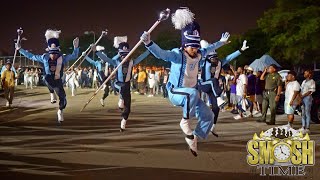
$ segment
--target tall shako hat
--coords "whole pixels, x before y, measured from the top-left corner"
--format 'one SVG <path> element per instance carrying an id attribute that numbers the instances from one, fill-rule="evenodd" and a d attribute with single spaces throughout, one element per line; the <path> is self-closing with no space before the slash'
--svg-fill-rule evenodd
<path id="1" fill-rule="evenodd" d="M 172 22 L 174 25 L 175 29 L 177 29 L 181 30 L 181 43 L 182 47 L 186 47 L 191 46 L 191 47 L 200 48 L 200 25 L 196 22 L 194 20 L 194 14 L 187 8 L 179 8 L 172 16 Z"/>
<path id="2" fill-rule="evenodd" d="M 125 56 L 130 52 L 129 45 L 127 42 L 127 36 L 118 36 L 114 38 L 114 47 L 118 49 L 118 54 L 119 52 L 120 56 Z"/>
<path id="3" fill-rule="evenodd" d="M 60 53 L 60 49 L 59 36 L 61 32 L 62 31 L 48 29 L 45 34 L 46 39 L 48 47 L 47 50 L 49 53 L 50 54 L 58 54 Z"/>

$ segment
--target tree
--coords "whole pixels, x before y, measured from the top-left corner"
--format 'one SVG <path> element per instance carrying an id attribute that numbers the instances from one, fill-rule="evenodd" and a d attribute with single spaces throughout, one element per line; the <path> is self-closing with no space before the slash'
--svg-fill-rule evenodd
<path id="1" fill-rule="evenodd" d="M 319 55 L 320 45 L 320 0 L 276 0 L 276 8 L 267 11 L 262 18 L 258 20 L 258 25 L 260 29 L 270 37 L 270 54 L 278 60 L 283 59 L 289 62 L 293 65 L 295 64 L 315 61 L 320 59 L 320 53 Z"/>

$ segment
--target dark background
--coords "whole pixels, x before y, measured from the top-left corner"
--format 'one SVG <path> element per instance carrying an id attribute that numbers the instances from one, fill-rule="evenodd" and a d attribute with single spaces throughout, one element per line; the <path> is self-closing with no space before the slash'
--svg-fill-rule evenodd
<path id="1" fill-rule="evenodd" d="M 97 38 L 105 27 L 109 30 L 108 38 L 112 39 L 115 36 L 124 35 L 128 35 L 129 43 L 134 44 L 139 40 L 139 37 L 143 31 L 148 29 L 155 21 L 159 12 L 165 8 L 169 8 L 174 12 L 178 7 L 188 6 L 195 15 L 196 19 L 201 24 L 201 34 L 203 38 L 210 41 L 219 40 L 221 33 L 228 30 L 232 35 L 244 33 L 249 29 L 256 27 L 256 21 L 262 16 L 264 11 L 273 7 L 274 0 L 258 0 L 260 1 L 244 0 L 240 1 L 236 0 L 216 0 L 206 1 L 174 0 L 148 1 L 144 0 L 128 1 L 110 1 L 94 0 L 86 1 L 62 0 L 48 1 L 12 0 L 1 2 L 1 6 L 0 15 L 2 22 L 0 37 L 0 50 L 3 50 L 12 55 L 14 51 L 13 41 L 16 37 L 16 29 L 21 26 L 24 30 L 23 36 L 29 40 L 23 42 L 24 49 L 31 49 L 35 53 L 43 53 L 46 47 L 44 35 L 46 29 L 50 28 L 63 30 L 59 38 L 68 38 L 83 35 L 84 31 L 95 31 Z M 166 30 L 174 30 L 171 20 L 163 23 L 156 29 L 152 37 L 156 36 L 158 32 Z"/>

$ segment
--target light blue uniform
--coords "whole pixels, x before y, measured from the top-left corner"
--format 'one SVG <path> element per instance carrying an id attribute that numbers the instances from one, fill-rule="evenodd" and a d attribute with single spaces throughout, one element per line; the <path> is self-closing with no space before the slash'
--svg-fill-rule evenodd
<path id="1" fill-rule="evenodd" d="M 131 74 L 133 66 L 137 65 L 138 64 L 147 57 L 150 53 L 149 51 L 146 51 L 137 58 L 133 60 L 128 61 L 128 67 L 124 67 L 126 66 L 125 63 L 119 67 L 118 71 L 117 72 L 116 78 L 118 82 L 127 82 L 131 80 L 132 72 Z M 116 67 L 121 63 L 121 59 L 119 54 L 118 54 L 111 59 L 104 53 L 100 51 L 99 50 L 96 54 L 99 58 L 113 66 Z"/>
<path id="2" fill-rule="evenodd" d="M 19 52 L 27 58 L 41 63 L 43 64 L 45 74 L 44 81 L 49 89 L 50 93 L 54 93 L 54 91 L 55 91 L 59 98 L 59 109 L 61 110 L 65 109 L 65 108 L 67 104 L 66 95 L 64 90 L 62 81 L 61 77 L 63 77 L 63 73 L 64 65 L 69 61 L 78 58 L 79 50 L 79 48 L 75 48 L 72 54 L 66 55 L 67 56 L 62 55 L 62 64 L 60 72 L 60 79 L 56 80 L 54 79 L 56 67 L 57 65 L 57 61 L 51 61 L 49 53 L 46 53 L 42 55 L 35 55 L 23 49 L 20 49 Z"/>
<path id="3" fill-rule="evenodd" d="M 44 71 L 46 75 L 51 75 L 52 73 L 52 71 L 50 71 L 50 67 L 49 60 L 50 58 L 48 53 L 44 53 L 43 55 L 35 55 L 21 48 L 19 51 L 22 55 L 31 60 L 33 60 L 42 63 L 44 67 Z M 79 52 L 79 48 L 75 48 L 72 54 L 66 55 L 62 55 L 63 61 L 63 66 L 68 62 L 71 60 L 77 59 L 78 57 Z M 63 68 L 62 66 L 60 73 L 60 77 L 64 76 L 63 75 Z"/>
<path id="4" fill-rule="evenodd" d="M 207 61 L 206 62 L 206 58 L 203 64 L 201 64 L 202 68 L 201 83 L 201 85 L 208 85 L 211 87 L 215 97 L 219 96 L 220 94 L 220 92 L 215 92 L 218 91 L 217 88 L 219 85 L 213 83 L 216 83 L 212 81 L 212 76 L 211 69 L 211 63 Z M 221 68 L 225 65 L 227 64 L 234 59 L 238 57 L 242 53 L 238 50 L 228 55 L 225 59 L 221 60 Z M 218 81 L 219 77 L 218 77 L 216 77 Z M 219 71 L 219 75 L 220 77 L 220 72 Z"/>
<path id="5" fill-rule="evenodd" d="M 106 77 L 105 78 L 105 74 L 102 68 L 103 66 L 102 62 L 103 63 L 104 62 L 98 61 L 100 60 L 95 61 L 89 57 L 87 55 L 85 58 L 88 62 L 96 67 L 98 72 L 97 75 L 98 73 L 98 81 L 101 83 L 103 83 Z M 106 63 L 108 63 L 107 61 Z"/>
<path id="6" fill-rule="evenodd" d="M 171 62 L 170 76 L 167 85 L 168 92 L 169 98 L 173 105 L 179 106 L 183 107 L 183 118 L 190 119 L 194 117 L 198 117 L 198 124 L 196 128 L 193 133 L 199 137 L 203 138 L 203 139 L 207 138 L 213 123 L 214 116 L 212 112 L 200 98 L 198 90 L 196 89 L 197 83 L 196 83 L 194 87 L 185 87 L 191 84 L 187 82 L 193 81 L 191 82 L 197 81 L 197 76 L 194 77 L 194 74 L 198 74 L 198 70 L 199 64 L 203 64 L 207 55 L 211 52 L 220 47 L 224 45 L 224 43 L 220 42 L 215 43 L 204 49 L 199 49 L 198 61 L 194 61 L 194 64 L 188 62 L 183 50 L 176 48 L 172 50 L 162 50 L 158 45 L 153 42 L 146 46 L 146 47 L 156 58 Z M 184 74 L 193 74 L 194 79 L 188 79 Z"/>
<path id="7" fill-rule="evenodd" d="M 221 68 L 226 64 L 227 64 L 234 59 L 240 55 L 242 53 L 238 50 L 229 55 L 224 59 L 219 62 L 221 62 L 221 66 L 217 73 L 218 73 L 218 76 L 214 77 L 212 77 L 211 68 L 211 63 L 207 61 L 206 57 L 202 69 L 202 73 L 200 85 L 199 89 L 203 92 L 208 94 L 209 100 L 211 104 L 211 109 L 215 116 L 214 119 L 214 124 L 216 124 L 218 119 L 220 109 L 218 106 L 216 97 L 217 98 L 222 92 L 221 88 L 219 85 L 218 79 L 219 79 Z"/>
<path id="8" fill-rule="evenodd" d="M 221 67 L 222 67 L 227 64 L 231 61 L 236 58 L 240 55 L 241 55 L 241 52 L 238 50 L 230 54 L 225 58 L 221 60 Z M 204 81 L 207 81 L 212 78 L 211 75 L 211 63 L 210 63 L 206 61 L 205 62 L 203 65 L 204 69 L 203 69 L 205 72 L 205 77 L 202 77 L 203 82 Z"/>
<path id="9" fill-rule="evenodd" d="M 124 106 L 123 110 L 122 115 L 121 115 L 123 119 L 127 120 L 131 111 L 131 98 L 130 85 L 130 81 L 132 77 L 132 72 L 133 66 L 138 64 L 147 57 L 150 53 L 149 51 L 145 51 L 144 53 L 140 55 L 137 59 L 131 60 L 124 63 L 120 66 L 117 72 L 115 86 L 118 90 L 120 94 L 120 98 L 124 101 Z M 114 57 L 111 59 L 106 56 L 103 52 L 100 51 L 96 53 L 99 58 L 113 66 L 116 67 L 121 63 L 121 58 L 119 54 Z"/>

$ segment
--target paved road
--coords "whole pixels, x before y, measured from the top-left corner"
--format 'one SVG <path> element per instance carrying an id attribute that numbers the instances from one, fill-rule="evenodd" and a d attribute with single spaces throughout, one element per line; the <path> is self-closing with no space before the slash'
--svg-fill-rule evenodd
<path id="1" fill-rule="evenodd" d="M 149 98 L 133 94 L 132 112 L 127 125 L 127 131 L 119 133 L 120 114 L 117 108 L 117 96 L 112 95 L 107 98 L 107 103 L 105 107 L 101 107 L 96 97 L 83 113 L 78 112 L 92 94 L 92 90 L 80 89 L 76 97 L 72 97 L 67 89 L 68 104 L 65 114 L 65 121 L 61 127 L 56 126 L 56 117 L 57 105 L 50 105 L 48 90 L 42 86 L 32 90 L 19 89 L 14 103 L 16 107 L 10 110 L 4 108 L 5 101 L 0 97 L 0 180 L 19 179 L 82 179 L 131 179 L 197 179 L 288 179 L 288 177 L 259 177 L 259 171 L 254 167 L 250 167 L 246 162 L 246 143 L 253 135 L 271 127 L 257 122 L 253 119 L 233 120 L 232 115 L 228 112 L 221 113 L 217 129 L 220 134 L 219 138 L 210 135 L 208 139 L 199 143 L 199 156 L 196 158 L 191 155 L 185 143 L 183 134 L 179 128 L 179 121 L 182 117 L 180 108 L 172 106 L 167 100 L 160 97 Z M 320 161 L 320 126 L 312 123 L 312 132 L 311 139 L 316 140 L 316 163 Z M 308 174 L 302 179 L 319 179 L 320 165 L 315 166 L 307 168 Z M 282 115 L 277 117 L 277 125 L 286 124 L 286 117 Z M 295 129 L 300 127 L 300 118 L 298 117 L 295 124 Z M 193 127 L 197 121 L 193 120 Z"/>

